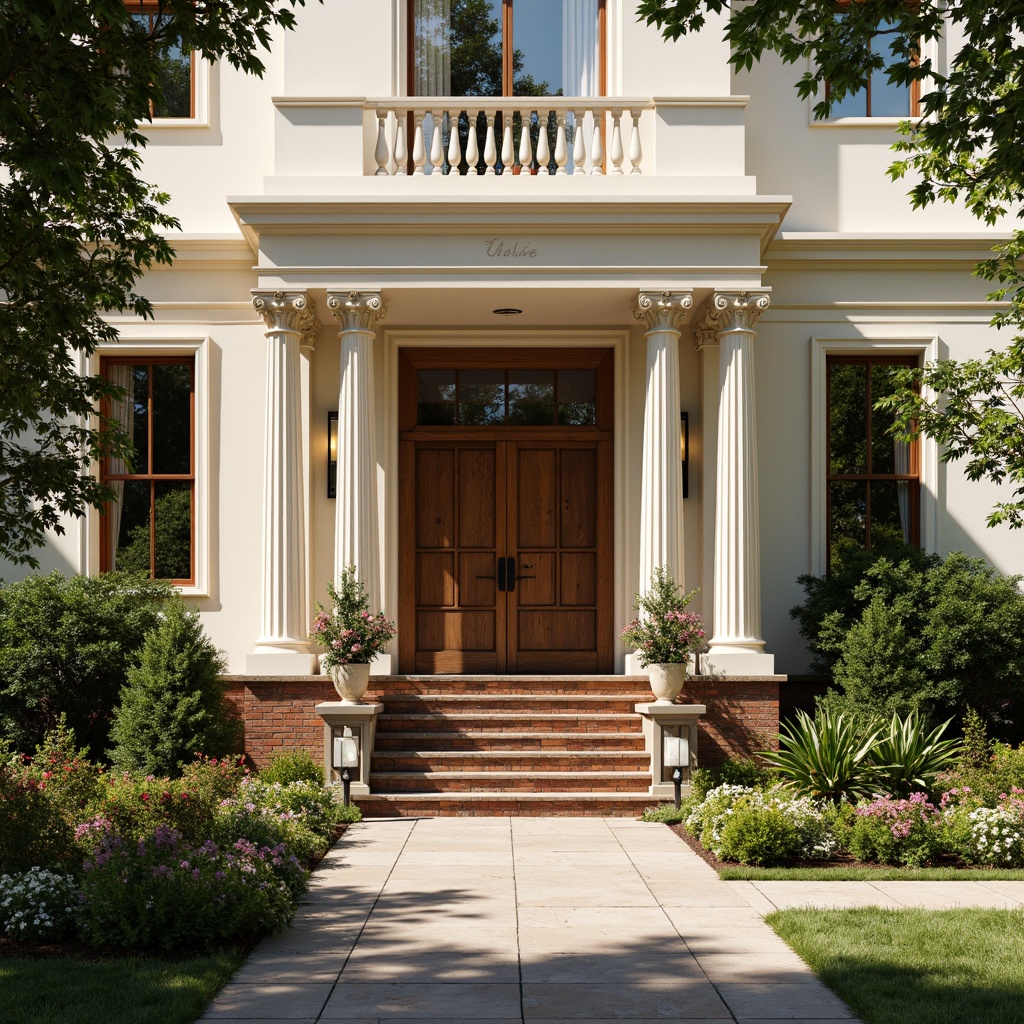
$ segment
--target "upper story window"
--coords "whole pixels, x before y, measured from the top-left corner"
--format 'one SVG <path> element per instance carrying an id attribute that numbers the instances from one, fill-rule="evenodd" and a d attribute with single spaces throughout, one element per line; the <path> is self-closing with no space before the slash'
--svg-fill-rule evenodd
<path id="1" fill-rule="evenodd" d="M 905 118 L 917 115 L 919 83 L 915 82 L 913 86 L 890 83 L 886 70 L 876 70 L 869 76 L 866 86 L 855 93 L 849 94 L 832 106 L 829 118 L 878 117 Z M 893 27 L 890 22 L 881 22 L 878 28 L 878 34 L 871 38 L 871 52 L 890 55 L 890 48 L 886 32 Z"/>
<path id="2" fill-rule="evenodd" d="M 106 460 L 101 467 L 101 479 L 117 496 L 102 516 L 101 571 L 136 570 L 149 576 L 191 586 L 195 581 L 195 511 L 196 507 L 195 436 L 195 357 L 155 357 L 107 357 L 101 361 L 101 374 L 126 389 L 126 398 L 110 402 L 104 413 L 119 422 L 133 440 L 134 456 L 130 465 L 120 460 Z"/>
<path id="3" fill-rule="evenodd" d="M 196 79 L 195 54 L 183 52 L 179 46 L 160 42 L 161 23 L 164 15 L 161 11 L 161 4 L 155 0 L 125 0 L 125 5 L 141 33 L 151 40 L 159 61 L 158 83 L 163 96 L 159 103 L 151 103 L 151 116 L 155 119 L 189 119 L 196 117 Z"/>
<path id="4" fill-rule="evenodd" d="M 828 549 L 830 563 L 841 546 L 851 544 L 870 549 L 888 540 L 900 540 L 915 546 L 920 546 L 920 470 L 919 443 L 910 444 L 891 438 L 892 415 L 874 409 L 875 402 L 893 392 L 895 371 L 919 364 L 916 356 L 850 356 L 829 356 L 827 361 Z"/>
<path id="5" fill-rule="evenodd" d="M 410 0 L 409 89 L 416 96 L 599 96 L 605 94 L 605 0 Z"/>

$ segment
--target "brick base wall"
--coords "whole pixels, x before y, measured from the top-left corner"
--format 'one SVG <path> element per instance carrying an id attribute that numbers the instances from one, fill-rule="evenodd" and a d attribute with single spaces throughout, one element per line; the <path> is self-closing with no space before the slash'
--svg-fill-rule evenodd
<path id="1" fill-rule="evenodd" d="M 228 696 L 244 722 L 244 752 L 256 767 L 266 766 L 275 750 L 304 747 L 319 762 L 323 749 L 323 723 L 313 708 L 317 703 L 338 699 L 329 677 L 281 677 L 230 676 L 225 678 Z M 779 677 L 697 677 L 690 680 L 682 697 L 683 702 L 706 704 L 708 713 L 700 720 L 699 759 L 702 765 L 711 766 L 734 756 L 744 756 L 776 745 L 772 738 L 779 728 Z M 383 695 L 372 691 L 372 681 L 367 700 L 381 699 Z"/>

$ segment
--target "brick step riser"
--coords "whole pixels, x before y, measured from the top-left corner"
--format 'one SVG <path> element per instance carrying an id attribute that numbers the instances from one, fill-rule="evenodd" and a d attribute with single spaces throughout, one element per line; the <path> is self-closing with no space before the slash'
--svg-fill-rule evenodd
<path id="1" fill-rule="evenodd" d="M 570 715 L 546 719 L 542 716 L 512 719 L 501 715 L 470 714 L 454 716 L 439 714 L 411 714 L 393 715 L 385 713 L 378 718 L 377 737 L 389 734 L 426 732 L 431 733 L 450 732 L 455 735 L 471 732 L 488 731 L 514 733 L 528 729 L 532 732 L 549 732 L 553 735 L 568 733 L 584 735 L 590 732 L 616 732 L 626 734 L 638 734 L 641 728 L 639 716 L 635 715 L 615 715 L 580 718 Z"/>
<path id="2" fill-rule="evenodd" d="M 523 679 L 519 677 L 481 680 L 468 677 L 450 678 L 427 677 L 420 679 L 393 679 L 379 682 L 376 677 L 371 680 L 371 687 L 366 699 L 386 701 L 391 697 L 403 695 L 438 695 L 483 694 L 532 696 L 557 695 L 571 696 L 611 694 L 635 696 L 637 701 L 653 699 L 648 681 L 614 676 L 594 679 L 548 678 L 541 680 Z"/>
<path id="3" fill-rule="evenodd" d="M 526 696 L 519 697 L 466 695 L 456 696 L 435 695 L 425 696 L 397 696 L 388 694 L 383 700 L 384 713 L 396 714 L 425 713 L 470 714 L 565 714 L 613 714 L 624 715 L 635 714 L 635 706 L 638 701 L 631 696 L 611 695 L 584 698 L 567 695 L 548 700 L 539 700 Z"/>
<path id="4" fill-rule="evenodd" d="M 642 735 L 625 732 L 611 736 L 592 736 L 585 733 L 554 733 L 540 737 L 533 736 L 527 737 L 497 732 L 482 736 L 469 737 L 458 733 L 446 733 L 440 736 L 430 736 L 415 732 L 383 732 L 378 730 L 375 743 L 377 752 L 417 750 L 424 751 L 487 751 L 508 750 L 525 751 L 538 750 L 622 752 L 641 752 L 645 749 Z"/>
<path id="5" fill-rule="evenodd" d="M 442 751 L 418 751 L 412 756 L 391 756 L 374 752 L 371 772 L 379 773 L 441 771 L 500 771 L 504 772 L 549 771 L 584 772 L 607 771 L 643 771 L 649 767 L 649 757 L 645 754 L 614 753 L 607 757 L 595 758 L 584 753 L 574 756 L 567 752 L 559 752 L 560 756 L 544 757 L 507 753 L 502 756 L 487 756 L 468 754 L 447 754 Z"/>
<path id="6" fill-rule="evenodd" d="M 370 789 L 372 794 L 490 792 L 552 793 L 630 792 L 634 793 L 650 786 L 650 776 L 632 776 L 620 779 L 606 779 L 590 774 L 553 779 L 547 779 L 528 774 L 515 778 L 480 778 L 465 776 L 432 780 L 429 776 L 417 773 L 397 773 L 382 777 L 371 772 Z"/>
<path id="7" fill-rule="evenodd" d="M 638 817 L 646 807 L 658 802 L 651 796 L 618 798 L 614 796 L 602 797 L 597 800 L 575 800 L 545 801 L 541 799 L 527 801 L 519 800 L 513 793 L 506 797 L 498 797 L 492 800 L 476 802 L 441 797 L 431 800 L 403 801 L 402 796 L 362 798 L 359 802 L 364 817 L 444 816 L 491 817 L 562 816 Z"/>

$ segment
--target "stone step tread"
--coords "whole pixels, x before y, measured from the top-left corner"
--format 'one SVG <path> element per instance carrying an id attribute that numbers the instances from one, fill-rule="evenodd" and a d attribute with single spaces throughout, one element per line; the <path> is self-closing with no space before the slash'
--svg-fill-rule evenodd
<path id="1" fill-rule="evenodd" d="M 386 793 L 376 793 L 357 799 L 360 806 L 375 803 L 416 803 L 447 802 L 452 803 L 467 802 L 482 803 L 487 801 L 541 803 L 550 801 L 569 803 L 582 801 L 586 803 L 631 802 L 642 808 L 659 802 L 659 798 L 646 790 L 614 792 L 598 791 L 561 792 L 499 791 L 476 790 L 454 793 L 420 792 Z"/>
<path id="2" fill-rule="evenodd" d="M 385 694 L 384 699 L 385 706 L 390 702 L 422 702 L 431 701 L 460 702 L 479 701 L 487 703 L 513 700 L 517 703 L 535 702 L 550 703 L 563 703 L 568 700 L 595 703 L 628 700 L 634 701 L 638 698 L 635 692 L 600 693 L 528 693 L 524 694 L 510 693 L 438 693 L 405 693 Z"/>
<path id="3" fill-rule="evenodd" d="M 634 722 L 639 726 L 642 722 L 642 718 L 638 713 L 620 712 L 595 713 L 591 712 L 582 713 L 566 712 L 562 713 L 546 712 L 536 714 L 527 712 L 506 712 L 499 710 L 492 712 L 457 712 L 437 711 L 415 712 L 390 712 L 385 710 L 380 716 L 379 723 L 409 720 L 422 721 L 432 718 L 442 720 L 470 720 L 491 719 L 497 721 L 521 721 L 525 722 L 538 721 L 606 721 L 618 719 Z"/>
<path id="4" fill-rule="evenodd" d="M 433 780 L 448 778 L 455 779 L 517 779 L 521 778 L 560 779 L 580 779 L 578 770 L 554 771 L 467 771 L 463 770 L 449 771 L 429 771 L 389 772 L 371 771 L 371 782 L 384 782 L 391 779 L 406 781 L 414 777 L 419 776 Z M 650 771 L 603 770 L 601 771 L 588 771 L 586 775 L 588 779 L 616 779 L 650 777 Z"/>
<path id="5" fill-rule="evenodd" d="M 419 758 L 424 757 L 435 758 L 439 756 L 458 759 L 485 758 L 506 760 L 512 757 L 535 758 L 569 758 L 585 760 L 589 758 L 616 759 L 629 758 L 641 760 L 650 758 L 646 751 L 571 750 L 552 749 L 515 751 L 503 750 L 455 750 L 416 748 L 418 749 L 375 751 L 374 756 L 380 754 L 391 759 L 404 757 Z"/>

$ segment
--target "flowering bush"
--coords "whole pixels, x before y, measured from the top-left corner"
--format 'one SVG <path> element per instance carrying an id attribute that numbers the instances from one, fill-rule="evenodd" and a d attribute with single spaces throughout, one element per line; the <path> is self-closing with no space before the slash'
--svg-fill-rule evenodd
<path id="1" fill-rule="evenodd" d="M 621 633 L 621 640 L 626 646 L 634 649 L 641 666 L 646 667 L 651 664 L 682 664 L 703 646 L 706 634 L 701 616 L 683 611 L 697 591 L 683 595 L 667 567 L 661 566 L 654 570 L 647 594 L 637 594 L 634 606 L 641 614 L 630 622 Z"/>
<path id="2" fill-rule="evenodd" d="M 318 602 L 309 638 L 327 649 L 321 660 L 324 667 L 348 664 L 363 664 L 371 662 L 376 655 L 382 653 L 396 632 L 395 624 L 386 618 L 382 610 L 375 614 L 369 613 L 367 596 L 362 582 L 357 579 L 355 567 L 351 565 L 342 570 L 338 589 L 330 582 L 327 587 L 333 608 L 329 612 Z"/>
<path id="3" fill-rule="evenodd" d="M 926 794 L 917 791 L 905 799 L 894 799 L 888 796 L 878 796 L 873 801 L 856 806 L 847 842 L 850 853 L 860 860 L 891 865 L 921 866 L 934 860 L 946 848 L 941 810 L 929 801 Z"/>
<path id="4" fill-rule="evenodd" d="M 136 840 L 125 839 L 98 823 L 91 829 L 92 853 L 84 865 L 80 917 L 82 934 L 92 945 L 169 949 L 181 946 L 209 946 L 281 929 L 291 921 L 294 897 L 304 886 L 305 874 L 297 860 L 283 845 L 260 847 L 242 838 L 222 848 L 210 839 L 197 846 L 184 842 L 178 830 L 159 824 L 151 834 Z"/>
<path id="5" fill-rule="evenodd" d="M 35 778 L 20 765 L 11 762 L 0 765 L 0 872 L 23 872 L 34 866 L 57 867 L 73 858 L 73 846 L 71 829 L 47 794 L 45 780 Z"/>
<path id="6" fill-rule="evenodd" d="M 0 875 L 0 930 L 10 938 L 30 942 L 55 941 L 64 938 L 74 927 L 74 917 L 79 901 L 78 889 L 73 877 L 33 866 L 28 871 L 11 875 Z"/>
<path id="7" fill-rule="evenodd" d="M 725 784 L 710 790 L 686 821 L 686 828 L 699 838 L 702 844 L 718 857 L 754 864 L 771 864 L 794 858 L 811 859 L 826 858 L 835 851 L 834 813 L 806 797 L 797 797 L 784 789 L 776 788 L 765 791 L 743 786 Z"/>
<path id="8" fill-rule="evenodd" d="M 1000 794 L 997 807 L 973 806 L 969 800 L 958 803 L 948 801 L 945 814 L 949 825 L 950 844 L 966 862 L 999 867 L 1024 867 L 1024 790 L 1014 787 L 1009 794 Z"/>

